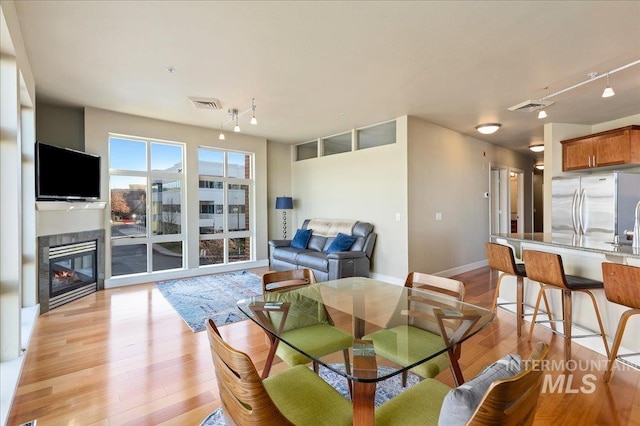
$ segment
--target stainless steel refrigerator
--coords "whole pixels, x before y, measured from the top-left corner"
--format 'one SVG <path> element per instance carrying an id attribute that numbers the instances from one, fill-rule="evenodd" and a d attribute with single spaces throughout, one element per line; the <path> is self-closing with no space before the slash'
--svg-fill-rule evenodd
<path id="1" fill-rule="evenodd" d="M 635 213 L 636 206 L 640 200 L 640 174 L 617 172 L 584 175 L 573 177 L 560 177 L 552 179 L 552 232 L 573 235 L 583 235 L 610 242 L 614 241 L 614 237 L 618 235 L 621 243 L 625 242 L 627 238 L 623 231 L 634 229 Z"/>

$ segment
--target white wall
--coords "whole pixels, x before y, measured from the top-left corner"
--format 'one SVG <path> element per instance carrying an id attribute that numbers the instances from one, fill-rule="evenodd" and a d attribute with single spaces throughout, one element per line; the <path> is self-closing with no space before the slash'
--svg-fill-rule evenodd
<path id="1" fill-rule="evenodd" d="M 408 136 L 408 184 L 409 218 L 408 236 L 409 270 L 444 275 L 452 275 L 487 264 L 484 244 L 489 238 L 489 200 L 483 194 L 490 191 L 490 169 L 493 164 L 524 170 L 525 206 L 525 231 L 531 227 L 532 185 L 532 173 L 533 159 L 502 148 L 413 117 L 409 117 Z M 443 220 L 436 220 L 436 213 L 441 213 Z"/>
<path id="2" fill-rule="evenodd" d="M 268 195 L 267 193 L 269 239 L 281 239 L 283 224 L 282 216 L 283 210 L 275 210 L 275 205 L 276 197 L 283 196 L 291 196 L 291 192 L 292 184 L 291 180 L 292 158 L 290 145 L 269 141 L 267 145 L 268 161 L 267 165 L 268 171 Z M 294 211 L 287 211 L 287 238 L 292 238 L 299 223 L 295 222 L 295 217 L 292 215 L 297 207 L 294 199 Z"/>
<path id="3" fill-rule="evenodd" d="M 292 234 L 307 218 L 350 219 L 372 223 L 378 236 L 374 250 L 372 265 L 374 273 L 379 275 L 404 279 L 408 271 L 407 216 L 407 117 L 402 117 L 397 120 L 397 143 L 383 146 L 294 162 L 291 168 L 292 193 L 294 200 Z M 400 220 L 396 222 L 396 214 L 400 215 Z"/>

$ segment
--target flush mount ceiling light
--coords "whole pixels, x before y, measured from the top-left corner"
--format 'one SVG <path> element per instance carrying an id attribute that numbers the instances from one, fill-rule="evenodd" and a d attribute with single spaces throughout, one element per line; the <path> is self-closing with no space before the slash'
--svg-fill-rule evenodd
<path id="1" fill-rule="evenodd" d="M 484 123 L 486 124 L 481 124 L 475 127 L 476 130 L 481 133 L 486 135 L 495 133 L 501 126 L 501 124 L 497 123 Z"/>
<path id="2" fill-rule="evenodd" d="M 543 152 L 544 150 L 544 144 L 537 144 L 529 146 L 529 149 L 534 152 Z"/>
<path id="3" fill-rule="evenodd" d="M 544 164 L 537 164 L 533 167 L 535 167 L 535 169 L 540 170 L 544 170 Z"/>
<path id="4" fill-rule="evenodd" d="M 615 93 L 611 87 L 610 88 L 609 79 L 609 73 L 606 74 L 607 81 L 607 85 L 602 94 L 602 97 L 605 98 L 611 97 L 615 95 Z"/>

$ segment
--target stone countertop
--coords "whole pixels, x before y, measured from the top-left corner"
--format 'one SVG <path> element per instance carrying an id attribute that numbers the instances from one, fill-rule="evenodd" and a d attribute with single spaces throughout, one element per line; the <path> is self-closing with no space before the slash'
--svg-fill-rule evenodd
<path id="1" fill-rule="evenodd" d="M 634 248 L 630 245 L 624 245 L 616 246 L 609 242 L 604 241 L 583 236 L 561 234 L 543 233 L 502 233 L 500 234 L 492 234 L 490 238 L 495 239 L 500 238 L 513 241 L 534 243 L 572 249 L 609 255 L 615 255 L 625 257 L 631 257 L 640 259 L 640 248 Z"/>

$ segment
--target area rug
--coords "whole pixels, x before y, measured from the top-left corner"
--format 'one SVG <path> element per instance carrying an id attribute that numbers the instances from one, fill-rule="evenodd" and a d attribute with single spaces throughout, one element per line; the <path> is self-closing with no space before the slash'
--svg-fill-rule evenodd
<path id="1" fill-rule="evenodd" d="M 402 375 L 400 374 L 394 376 L 389 379 L 378 382 L 376 387 L 375 406 L 377 407 L 399 393 L 416 384 L 419 380 L 417 375 L 409 373 L 406 387 L 402 387 Z M 346 378 L 320 365 L 319 375 L 341 393 L 345 398 L 350 399 Z M 203 420 L 200 426 L 226 426 L 221 406 Z M 383 366 L 378 366 L 378 376 L 391 373 L 393 369 Z M 331 367 L 344 370 L 344 364 L 335 364 Z"/>
<path id="2" fill-rule="evenodd" d="M 209 275 L 155 283 L 156 287 L 165 298 L 180 315 L 193 332 L 198 332 L 204 330 L 207 319 L 212 318 L 217 326 L 221 326 L 248 318 L 237 309 L 236 302 L 241 299 L 261 294 L 262 290 L 261 278 L 254 274 L 247 271 L 220 274 Z"/>

